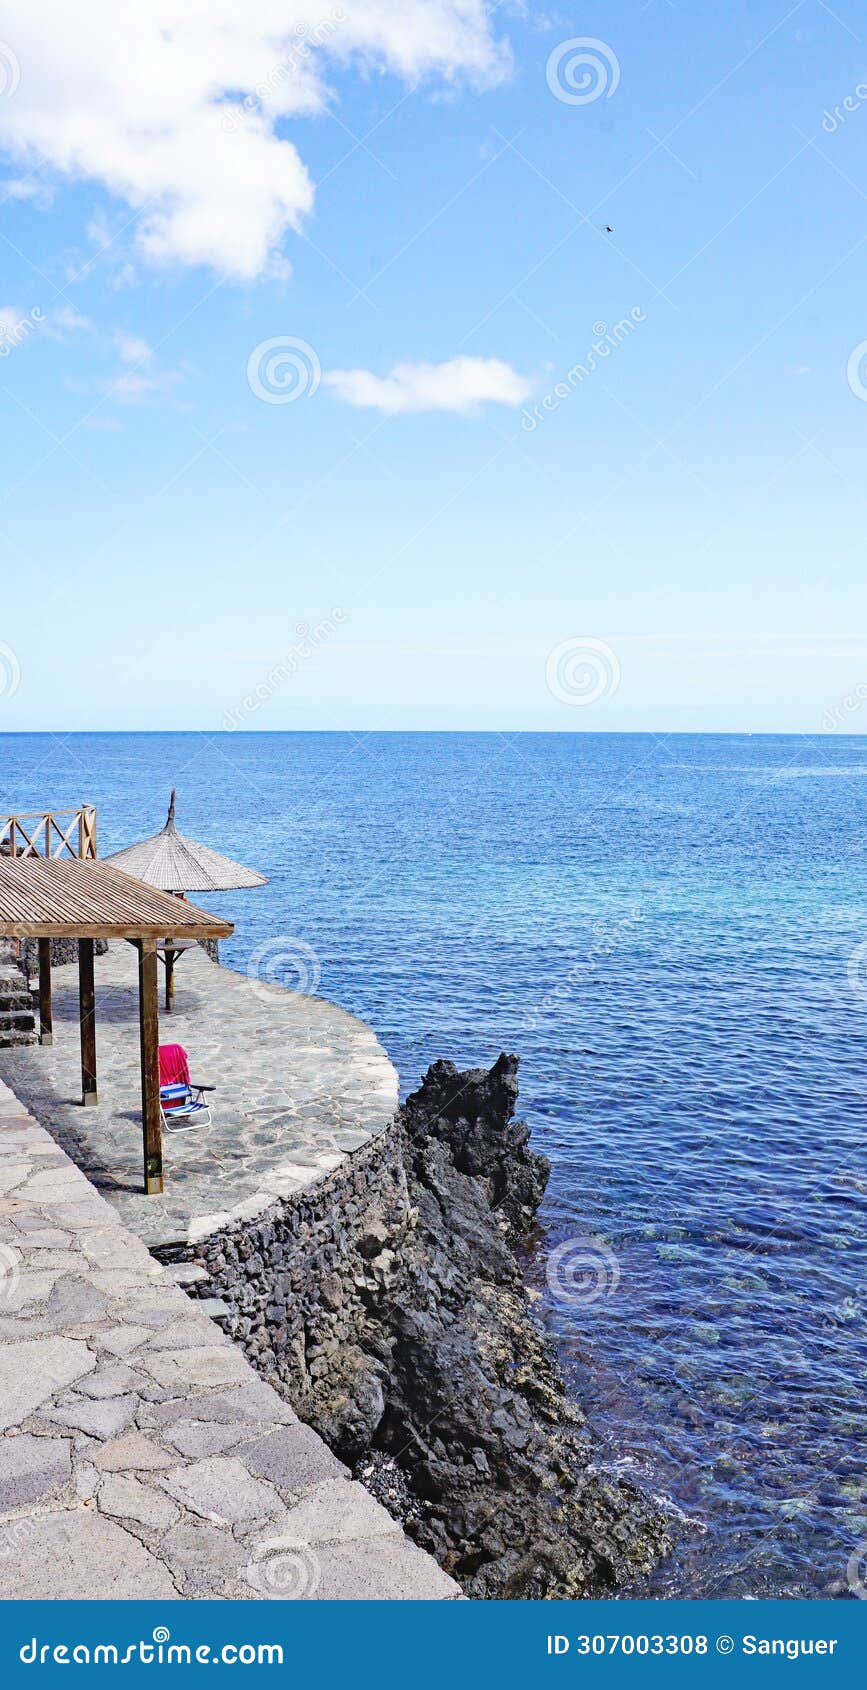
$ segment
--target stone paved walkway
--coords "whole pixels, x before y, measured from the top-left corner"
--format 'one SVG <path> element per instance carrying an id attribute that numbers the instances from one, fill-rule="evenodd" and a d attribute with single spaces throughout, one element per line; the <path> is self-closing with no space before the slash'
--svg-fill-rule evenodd
<path id="1" fill-rule="evenodd" d="M 132 946 L 118 941 L 96 963 L 99 1106 L 81 1108 L 77 968 L 68 965 L 54 971 L 54 1045 L 0 1051 L 0 1075 L 149 1247 L 199 1239 L 230 1221 L 253 1217 L 273 1201 L 313 1183 L 392 1121 L 398 1098 L 397 1073 L 369 1026 L 325 1000 L 255 981 L 212 963 L 200 947 L 186 953 L 176 968 L 175 1013 L 161 1017 L 160 1042 L 180 1042 L 188 1051 L 193 1081 L 215 1085 L 212 1127 L 164 1137 L 165 1192 L 148 1198 L 142 1191 L 137 956 Z"/>
<path id="2" fill-rule="evenodd" d="M 0 1595 L 5 1598 L 453 1599 L 458 1587 L 416 1546 L 264 1381 L 206 1314 L 192 1302 L 4 1084 L 0 1083 Z"/>

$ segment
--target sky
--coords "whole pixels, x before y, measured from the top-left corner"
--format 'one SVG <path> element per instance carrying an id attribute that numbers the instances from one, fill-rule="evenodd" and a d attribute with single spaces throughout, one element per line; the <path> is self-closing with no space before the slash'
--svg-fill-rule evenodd
<path id="1" fill-rule="evenodd" d="M 867 591 L 864 466 L 867 437 L 867 18 L 854 0 L 612 1 L 559 7 L 436 0 L 148 0 L 122 12 L 107 0 L 5 0 L 0 38 L 0 731 L 99 729 L 443 729 L 857 733 L 867 730 Z"/>

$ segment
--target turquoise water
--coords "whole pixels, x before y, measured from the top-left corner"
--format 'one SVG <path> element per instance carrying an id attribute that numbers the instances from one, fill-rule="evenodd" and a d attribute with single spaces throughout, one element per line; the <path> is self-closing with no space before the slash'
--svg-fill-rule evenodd
<path id="1" fill-rule="evenodd" d="M 564 1362 L 612 1463 L 673 1501 L 688 1521 L 675 1557 L 651 1582 L 654 1593 L 724 1596 L 845 1593 L 848 1556 L 867 1535 L 867 1480 L 863 1460 L 867 1366 L 867 843 L 867 743 L 861 739 L 715 736 L 226 734 L 6 736 L 0 741 L 2 809 L 97 803 L 103 853 L 160 827 L 171 784 L 179 787 L 178 826 L 270 874 L 269 888 L 203 899 L 238 923 L 225 960 L 310 984 L 373 1022 L 410 1088 L 435 1056 L 486 1064 L 504 1047 L 521 1054 L 522 1108 L 554 1166 L 543 1217 L 557 1272 L 540 1251 L 529 1264 Z"/>

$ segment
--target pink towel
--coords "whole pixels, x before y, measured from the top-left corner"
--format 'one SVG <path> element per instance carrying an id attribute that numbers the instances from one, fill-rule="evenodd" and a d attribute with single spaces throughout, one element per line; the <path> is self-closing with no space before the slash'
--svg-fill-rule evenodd
<path id="1" fill-rule="evenodd" d="M 179 1043 L 159 1046 L 160 1085 L 189 1084 L 189 1069 L 187 1053 Z"/>

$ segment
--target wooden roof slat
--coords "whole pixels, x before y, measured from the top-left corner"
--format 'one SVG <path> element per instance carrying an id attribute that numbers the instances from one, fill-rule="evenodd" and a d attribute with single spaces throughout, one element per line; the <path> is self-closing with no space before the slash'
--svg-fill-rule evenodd
<path id="1" fill-rule="evenodd" d="M 218 938 L 231 936 L 233 924 L 131 877 L 105 861 L 87 858 L 47 858 L 29 856 L 17 859 L 0 859 L 0 935 L 11 938 L 50 937 L 141 938 Z"/>

